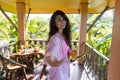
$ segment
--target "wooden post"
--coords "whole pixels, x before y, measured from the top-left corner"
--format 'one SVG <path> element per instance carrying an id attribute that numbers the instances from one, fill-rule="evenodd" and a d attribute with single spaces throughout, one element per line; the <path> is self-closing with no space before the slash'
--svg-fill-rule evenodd
<path id="1" fill-rule="evenodd" d="M 108 70 L 108 80 L 120 80 L 120 61 L 119 63 L 120 59 L 120 32 L 119 34 L 120 30 L 120 1 L 118 0 L 116 0 L 115 6 L 114 21 L 112 35 L 111 49 L 110 54 L 110 60 Z"/>
<path id="2" fill-rule="evenodd" d="M 81 3 L 80 6 L 80 33 L 79 42 L 80 40 L 79 45 L 79 55 L 84 53 L 85 47 L 86 36 L 87 28 L 87 19 L 88 7 L 88 3 Z M 83 59 L 81 59 L 80 58 L 79 63 L 83 63 Z"/>
<path id="3" fill-rule="evenodd" d="M 25 3 L 23 2 L 17 2 L 17 8 L 18 22 L 18 34 L 20 42 L 20 44 L 24 44 L 23 45 L 25 44 L 25 39 L 26 41 L 25 36 L 25 20 L 26 22 L 25 17 Z"/>

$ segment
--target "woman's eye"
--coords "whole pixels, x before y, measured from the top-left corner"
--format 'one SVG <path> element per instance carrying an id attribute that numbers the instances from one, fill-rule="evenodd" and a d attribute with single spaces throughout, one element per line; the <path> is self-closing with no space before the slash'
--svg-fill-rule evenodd
<path id="1" fill-rule="evenodd" d="M 57 19 L 58 22 L 63 21 L 65 20 L 63 19 Z"/>

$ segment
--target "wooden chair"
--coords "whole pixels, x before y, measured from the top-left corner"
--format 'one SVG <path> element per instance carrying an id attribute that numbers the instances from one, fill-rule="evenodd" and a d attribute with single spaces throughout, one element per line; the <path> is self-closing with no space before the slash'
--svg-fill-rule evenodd
<path id="1" fill-rule="evenodd" d="M 23 73 L 25 80 L 27 80 L 26 75 L 26 70 L 25 72 L 26 65 L 21 64 L 12 60 L 7 58 L 0 54 L 0 58 L 4 69 L 5 69 L 6 73 L 5 80 L 8 78 L 8 74 L 10 73 L 10 80 L 14 80 L 14 72 L 17 70 L 23 70 Z M 9 64 L 8 65 L 8 63 L 9 63 Z"/>
<path id="2" fill-rule="evenodd" d="M 43 64 L 42 70 L 40 75 L 40 79 L 42 79 L 42 78 L 45 73 L 47 66 L 46 64 Z"/>

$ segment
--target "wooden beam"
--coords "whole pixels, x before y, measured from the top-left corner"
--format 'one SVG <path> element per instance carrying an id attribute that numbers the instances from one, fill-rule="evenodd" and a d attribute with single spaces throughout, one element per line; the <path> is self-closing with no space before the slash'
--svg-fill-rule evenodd
<path id="1" fill-rule="evenodd" d="M 31 9 L 30 7 L 28 13 L 26 20 L 26 24 L 27 23 L 30 13 Z"/>
<path id="2" fill-rule="evenodd" d="M 80 6 L 80 32 L 79 37 L 80 35 L 79 42 L 80 40 L 79 45 L 79 55 L 84 53 L 85 47 L 86 38 L 87 26 L 87 19 L 88 7 L 88 3 L 81 3 Z M 83 60 L 79 60 L 79 63 L 82 63 Z"/>
<path id="3" fill-rule="evenodd" d="M 24 45 L 26 40 L 25 37 L 25 25 L 26 21 L 25 16 L 25 3 L 23 2 L 17 2 L 17 8 L 18 22 L 18 34 L 20 42 L 20 44 L 23 44 Z"/>
<path id="4" fill-rule="evenodd" d="M 96 17 L 96 18 L 87 30 L 88 33 L 90 30 L 94 25 L 101 17 L 106 11 L 106 9 L 107 11 L 109 7 L 107 7 L 100 13 L 101 14 Z"/>
<path id="5" fill-rule="evenodd" d="M 13 26 L 18 32 L 18 28 L 17 27 L 12 21 L 9 17 L 4 11 L 1 7 L 0 5 L 0 9 L 3 14 Z"/>
<path id="6" fill-rule="evenodd" d="M 112 35 L 111 49 L 110 54 L 110 60 L 108 70 L 108 80 L 120 80 L 120 61 L 119 63 L 120 59 L 120 32 L 119 34 L 120 30 L 120 1 L 118 0 L 116 0 L 115 5 L 115 6 L 114 21 Z"/>

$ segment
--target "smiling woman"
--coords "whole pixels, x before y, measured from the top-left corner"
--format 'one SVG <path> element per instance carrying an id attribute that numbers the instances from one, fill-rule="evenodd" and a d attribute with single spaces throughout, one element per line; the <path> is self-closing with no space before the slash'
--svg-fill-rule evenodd
<path id="1" fill-rule="evenodd" d="M 70 69 L 69 54 L 71 46 L 71 34 L 70 36 L 71 28 L 70 23 L 68 18 L 64 12 L 60 10 L 58 10 L 54 12 L 50 19 L 50 24 L 49 28 L 50 26 L 49 36 L 48 40 L 47 47 L 44 57 L 45 64 L 48 66 L 50 66 L 49 75 L 50 73 L 50 80 L 70 80 Z"/>

